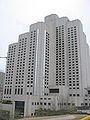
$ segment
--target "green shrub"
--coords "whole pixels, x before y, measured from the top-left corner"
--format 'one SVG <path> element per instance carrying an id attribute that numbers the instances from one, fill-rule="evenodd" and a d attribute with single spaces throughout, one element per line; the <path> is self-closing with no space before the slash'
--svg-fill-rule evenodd
<path id="1" fill-rule="evenodd" d="M 10 116 L 10 112 L 5 110 L 0 110 L 0 120 L 9 120 Z"/>
<path id="2" fill-rule="evenodd" d="M 2 100 L 2 104 L 12 104 L 12 101 L 10 100 Z"/>

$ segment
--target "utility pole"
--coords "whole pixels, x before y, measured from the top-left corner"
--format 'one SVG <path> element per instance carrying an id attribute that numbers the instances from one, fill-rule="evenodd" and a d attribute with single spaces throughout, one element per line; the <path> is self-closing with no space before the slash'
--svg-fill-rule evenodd
<path id="1" fill-rule="evenodd" d="M 4 59 L 3 58 L 7 59 L 7 57 L 0 57 L 0 58 Z"/>

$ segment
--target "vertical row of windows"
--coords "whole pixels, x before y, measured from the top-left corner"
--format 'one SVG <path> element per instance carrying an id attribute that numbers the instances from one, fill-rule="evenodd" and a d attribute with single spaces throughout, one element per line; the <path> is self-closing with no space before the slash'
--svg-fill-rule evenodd
<path id="1" fill-rule="evenodd" d="M 12 91 L 12 86 L 13 78 L 14 68 L 15 58 L 16 46 L 18 45 L 15 44 L 13 44 L 9 46 L 7 60 L 6 70 L 5 81 L 4 94 L 5 95 L 4 98 L 10 98 L 10 96 L 6 97 L 6 95 L 11 95 Z"/>
<path id="2" fill-rule="evenodd" d="M 65 54 L 64 43 L 65 45 L 64 40 L 64 36 L 65 38 L 64 31 L 65 33 L 64 29 L 64 25 L 61 26 L 57 27 L 56 28 L 56 85 L 65 85 Z"/>
<path id="3" fill-rule="evenodd" d="M 46 45 L 45 49 L 46 47 L 45 54 L 45 81 L 44 85 L 46 86 L 43 86 L 47 89 L 48 88 L 49 74 L 49 35 L 46 31 Z M 48 93 L 43 93 L 46 95 L 48 95 Z"/>
<path id="4" fill-rule="evenodd" d="M 15 88 L 15 94 L 22 95 L 23 93 L 23 88 L 17 87 L 19 88 Z"/>
<path id="5" fill-rule="evenodd" d="M 11 95 L 12 86 L 5 86 L 4 93 L 4 94 Z"/>
<path id="6" fill-rule="evenodd" d="M 35 45 L 36 47 L 36 33 L 37 35 L 36 30 L 33 31 L 31 31 L 30 36 L 29 49 L 29 57 L 27 58 L 29 58 L 28 62 L 29 60 L 28 65 L 28 73 L 27 84 L 27 88 L 31 88 L 29 89 L 27 89 L 27 95 L 32 95 L 33 93 L 34 80 L 35 74 L 35 69 L 34 71 L 35 65 L 35 56 L 36 52 L 35 54 L 36 49 Z"/>
<path id="7" fill-rule="evenodd" d="M 78 41 L 77 34 L 77 27 L 75 26 L 73 27 L 68 28 L 68 80 L 69 84 L 68 82 L 70 88 L 68 89 L 79 89 L 79 70 L 78 55 L 78 45 L 77 41 L 78 43 L 77 39 Z"/>
<path id="8" fill-rule="evenodd" d="M 16 70 L 16 74 L 15 85 L 16 83 L 15 90 L 16 90 L 17 88 L 17 92 L 15 91 L 15 95 L 16 94 L 21 93 L 19 92 L 18 91 L 19 87 L 20 89 L 23 88 L 24 80 L 25 66 L 26 50 L 27 46 L 26 48 L 27 44 L 27 37 L 23 37 L 19 39 L 19 43 L 18 46 L 19 44 L 18 49 L 17 62 Z"/>

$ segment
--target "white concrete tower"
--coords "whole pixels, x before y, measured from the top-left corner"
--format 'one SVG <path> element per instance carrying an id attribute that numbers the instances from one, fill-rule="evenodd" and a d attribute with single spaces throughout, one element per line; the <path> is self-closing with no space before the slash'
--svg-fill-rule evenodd
<path id="1" fill-rule="evenodd" d="M 49 103 L 49 108 L 51 108 L 51 104 L 49 100 L 53 101 L 54 98 L 55 104 L 57 109 L 61 109 L 57 106 L 59 105 L 70 106 L 82 106 L 84 103 L 84 92 L 85 88 L 89 88 L 90 84 L 90 79 L 89 75 L 90 69 L 90 62 L 89 49 L 88 45 L 86 41 L 86 37 L 83 31 L 82 22 L 81 24 L 80 20 L 76 20 L 70 21 L 67 17 L 63 17 L 59 18 L 56 14 L 51 14 L 53 15 L 46 16 L 44 22 L 38 22 L 34 24 L 30 25 L 30 28 L 29 32 L 19 35 L 19 38 L 18 43 L 16 43 L 9 45 L 8 53 L 7 58 L 6 75 L 4 85 L 4 92 L 3 99 L 10 100 L 14 101 L 13 102 L 13 112 L 19 110 L 23 111 L 23 115 L 25 116 L 29 116 L 35 114 L 35 110 L 39 108 L 39 105 L 43 105 L 44 107 L 48 109 L 48 105 L 46 104 Z M 43 100 L 47 100 L 47 103 L 45 101 Z M 41 100 L 42 102 L 39 101 Z"/>

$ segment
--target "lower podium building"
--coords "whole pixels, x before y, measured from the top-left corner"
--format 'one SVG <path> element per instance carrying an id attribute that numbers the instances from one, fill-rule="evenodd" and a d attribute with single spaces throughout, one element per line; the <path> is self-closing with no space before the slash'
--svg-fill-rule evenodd
<path id="1" fill-rule="evenodd" d="M 86 92 L 88 92 L 88 98 L 90 93 L 89 91 L 90 83 L 90 64 L 89 47 L 86 41 L 86 37 L 83 31 L 83 27 L 81 22 L 78 19 L 71 21 L 66 17 L 61 17 L 60 19 L 57 15 L 53 14 L 52 15 L 46 16 L 44 22 L 38 22 L 34 24 L 30 25 L 30 29 L 29 32 L 19 35 L 19 38 L 17 43 L 10 44 L 8 48 L 5 79 L 4 83 L 3 98 L 4 103 L 8 103 L 10 102 L 11 104 L 5 104 L 3 105 L 3 109 L 8 109 L 8 105 L 12 114 L 14 115 L 19 112 L 25 117 L 30 116 L 35 114 L 35 111 L 41 108 L 44 109 L 58 110 L 63 109 L 67 109 L 67 107 L 72 106 L 80 107 L 83 106 L 88 106 L 90 105 L 90 101 L 86 102 L 85 101 L 86 97 L 85 99 Z"/>

